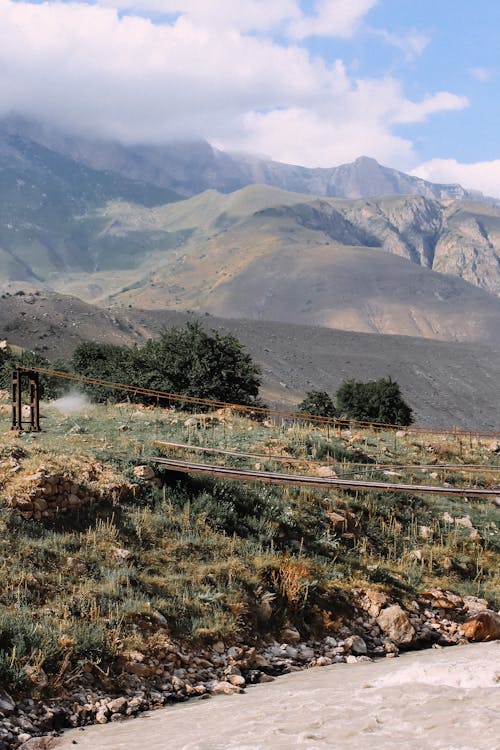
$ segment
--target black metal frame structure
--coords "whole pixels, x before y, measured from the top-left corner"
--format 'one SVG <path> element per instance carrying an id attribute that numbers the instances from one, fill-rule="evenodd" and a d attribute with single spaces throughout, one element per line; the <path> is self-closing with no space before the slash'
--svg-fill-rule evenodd
<path id="1" fill-rule="evenodd" d="M 24 379 L 26 376 L 28 380 L 29 402 L 30 414 L 28 423 L 26 429 L 30 432 L 40 432 L 40 390 L 39 375 L 36 371 L 17 368 L 13 371 L 12 378 L 12 430 L 25 430 L 23 416 L 23 389 Z"/>

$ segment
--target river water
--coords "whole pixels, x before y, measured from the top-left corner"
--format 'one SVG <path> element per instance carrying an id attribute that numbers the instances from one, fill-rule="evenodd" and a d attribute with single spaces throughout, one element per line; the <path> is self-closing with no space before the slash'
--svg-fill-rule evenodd
<path id="1" fill-rule="evenodd" d="M 447 750 L 500 750 L 500 641 L 406 654 L 399 658 L 372 663 L 340 664 L 293 673 L 279 678 L 273 682 L 248 688 L 245 694 L 222 696 L 179 704 L 144 715 L 134 720 L 69 731 L 57 745 L 57 750 L 222 750 Z"/>

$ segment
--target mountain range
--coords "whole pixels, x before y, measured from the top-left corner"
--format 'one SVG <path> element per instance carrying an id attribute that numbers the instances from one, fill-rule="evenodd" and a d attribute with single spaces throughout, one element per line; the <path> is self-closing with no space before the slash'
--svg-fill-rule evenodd
<path id="1" fill-rule="evenodd" d="M 0 119 L 0 136 L 13 135 L 38 144 L 98 171 L 109 171 L 130 179 L 173 190 L 187 198 L 211 188 L 223 193 L 233 192 L 251 184 L 264 184 L 289 191 L 318 196 L 349 198 L 369 197 L 393 194 L 418 195 L 437 200 L 456 199 L 484 200 L 499 206 L 500 201 L 483 196 L 481 192 L 464 189 L 460 184 L 436 184 L 381 165 L 373 158 L 361 156 L 352 163 L 329 168 L 310 168 L 277 162 L 267 158 L 246 153 L 228 153 L 214 147 L 204 140 L 167 142 L 159 145 L 127 144 L 68 134 L 53 126 L 13 115 Z"/>
<path id="2" fill-rule="evenodd" d="M 279 321 L 377 333 L 400 334 L 455 341 L 500 342 L 500 208 L 458 186 L 435 185 L 381 166 L 369 158 L 329 170 L 312 170 L 239 155 L 224 154 L 205 143 L 138 146 L 92 141 L 11 116 L 0 124 L 0 276 L 3 289 L 43 288 L 73 295 L 102 306 L 189 310 L 230 318 Z"/>

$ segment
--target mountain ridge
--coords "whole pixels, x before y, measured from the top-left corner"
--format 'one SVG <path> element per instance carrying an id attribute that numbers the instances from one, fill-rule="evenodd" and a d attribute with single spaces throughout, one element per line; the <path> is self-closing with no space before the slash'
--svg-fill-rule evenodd
<path id="1" fill-rule="evenodd" d="M 360 156 L 354 162 L 331 167 L 312 168 L 279 162 L 256 155 L 217 149 L 204 140 L 167 142 L 157 145 L 129 144 L 68 134 L 51 125 L 42 123 L 12 114 L 0 120 L 0 131 L 25 137 L 97 170 L 110 170 L 130 179 L 142 181 L 163 188 L 168 188 L 189 197 L 211 188 L 224 192 L 231 192 L 256 183 L 279 187 L 289 191 L 328 197 L 360 198 L 391 194 L 419 194 L 429 198 L 483 200 L 500 206 L 500 201 L 490 198 L 475 190 L 468 190 L 457 184 L 445 184 L 433 183 L 380 164 L 370 156 Z"/>

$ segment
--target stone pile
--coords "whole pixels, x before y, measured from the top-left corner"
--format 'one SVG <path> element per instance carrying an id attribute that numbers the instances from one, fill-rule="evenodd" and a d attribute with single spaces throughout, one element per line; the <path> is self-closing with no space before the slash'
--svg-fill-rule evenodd
<path id="1" fill-rule="evenodd" d="M 437 589 L 431 589 L 406 608 L 390 600 L 384 592 L 374 590 L 352 591 L 352 613 L 336 633 L 319 640 L 304 640 L 298 630 L 290 625 L 282 629 L 277 640 L 268 640 L 255 645 L 240 643 L 231 646 L 220 641 L 193 651 L 171 640 L 164 628 L 159 627 L 148 654 L 135 650 L 123 653 L 115 666 L 115 676 L 103 679 L 103 673 L 89 664 L 82 670 L 77 684 L 73 682 L 57 699 L 41 700 L 26 699 L 17 702 L 0 688 L 0 750 L 23 747 L 27 750 L 49 748 L 50 744 L 38 744 L 37 735 L 54 736 L 63 728 L 120 721 L 146 711 L 194 697 L 203 698 L 222 693 L 242 693 L 247 685 L 271 681 L 278 675 L 311 667 L 343 663 L 354 664 L 380 657 L 395 658 L 401 649 L 444 646 L 464 642 L 464 633 L 471 632 L 471 639 L 498 637 L 500 616 L 488 610 L 487 601 L 471 597 L 462 597 Z M 472 628 L 474 622 L 481 624 Z"/>
<path id="2" fill-rule="evenodd" d="M 55 517 L 62 513 L 76 510 L 82 507 L 104 502 L 115 502 L 134 496 L 140 486 L 126 482 L 116 482 L 108 484 L 102 484 L 98 482 L 87 483 L 79 483 L 67 473 L 49 473 L 42 469 L 33 474 L 23 477 L 22 482 L 16 485 L 15 489 L 5 495 L 7 505 L 26 519 L 33 519 L 38 520 Z"/>

